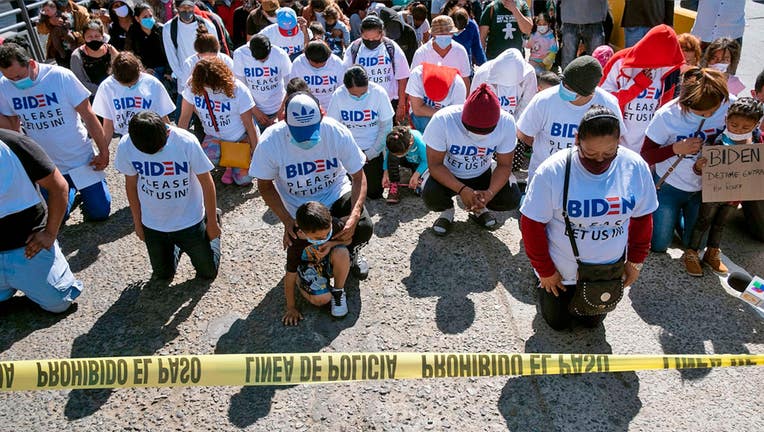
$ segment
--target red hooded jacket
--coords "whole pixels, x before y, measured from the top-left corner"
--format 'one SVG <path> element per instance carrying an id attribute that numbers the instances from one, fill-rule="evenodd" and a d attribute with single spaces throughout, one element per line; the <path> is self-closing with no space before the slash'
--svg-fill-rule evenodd
<path id="1" fill-rule="evenodd" d="M 663 84 L 661 99 L 659 103 L 659 107 L 673 99 L 678 88 L 679 78 L 679 69 L 685 62 L 684 57 L 675 32 L 671 27 L 663 24 L 653 28 L 638 42 L 632 47 L 617 52 L 608 62 L 605 66 L 600 84 L 602 85 L 610 73 L 616 62 L 622 59 L 619 74 L 625 75 L 623 70 L 628 68 L 639 69 L 653 69 L 667 67 L 671 68 L 660 78 Z M 620 107 L 623 113 L 626 105 L 648 87 L 653 81 L 642 71 L 632 78 L 634 82 L 631 87 L 621 89 L 613 93 L 618 99 Z"/>

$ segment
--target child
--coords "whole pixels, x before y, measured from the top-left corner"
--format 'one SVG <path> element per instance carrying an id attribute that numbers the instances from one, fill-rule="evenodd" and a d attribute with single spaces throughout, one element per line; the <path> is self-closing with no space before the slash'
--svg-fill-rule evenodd
<path id="1" fill-rule="evenodd" d="M 535 19 L 535 30 L 528 41 L 527 46 L 530 50 L 530 56 L 529 61 L 534 68 L 538 73 L 550 70 L 555 60 L 556 54 L 559 48 L 553 31 L 550 25 L 551 21 L 548 13 L 542 12 L 537 15 Z"/>
<path id="2" fill-rule="evenodd" d="M 702 263 L 706 264 L 717 274 L 726 275 L 729 269 L 721 262 L 719 249 L 722 233 L 725 225 L 730 216 L 738 206 L 740 202 L 703 202 L 700 208 L 698 218 L 691 236 L 686 254 L 691 259 L 685 259 L 686 272 L 692 276 L 703 276 L 703 272 L 698 254 L 704 234 L 708 231 L 707 247 L 702 259 Z M 743 97 L 734 102 L 729 108 L 725 119 L 726 127 L 725 131 L 717 137 L 713 145 L 730 145 L 760 143 L 762 138 L 757 128 L 764 114 L 761 102 L 749 97 Z M 705 158 L 699 157 L 693 168 L 696 174 L 701 175 L 703 169 L 707 162 Z"/>
<path id="3" fill-rule="evenodd" d="M 388 188 L 387 204 L 395 204 L 399 202 L 398 186 L 400 181 L 399 167 L 403 166 L 412 170 L 412 174 L 408 186 L 419 195 L 421 187 L 428 174 L 428 167 L 426 153 L 426 145 L 420 132 L 412 129 L 407 126 L 395 126 L 388 134 L 386 140 L 386 149 L 383 164 L 383 187 Z"/>
<path id="4" fill-rule="evenodd" d="M 545 89 L 559 85 L 561 81 L 560 77 L 557 73 L 549 71 L 545 71 L 537 74 L 537 87 L 538 93 Z"/>
<path id="5" fill-rule="evenodd" d="M 284 325 L 296 325 L 302 317 L 295 304 L 295 287 L 299 285 L 301 294 L 307 301 L 316 306 L 323 306 L 331 301 L 331 315 L 336 318 L 341 318 L 347 315 L 348 311 L 344 286 L 350 270 L 350 254 L 345 243 L 331 240 L 333 235 L 340 232 L 343 227 L 341 220 L 332 217 L 329 209 L 319 202 L 310 201 L 298 207 L 295 217 L 295 229 L 298 237 L 287 249 L 286 275 L 284 279 L 286 303 L 286 311 L 282 319 Z M 332 276 L 334 277 L 334 287 L 329 283 Z"/>
<path id="6" fill-rule="evenodd" d="M 344 50 L 350 42 L 350 34 L 348 29 L 343 22 L 339 21 L 339 12 L 336 6 L 332 5 L 328 5 L 324 11 L 325 27 L 326 32 L 325 39 L 332 51 L 332 53 L 340 57 L 343 57 Z"/>
<path id="7" fill-rule="evenodd" d="M 325 31 L 323 26 L 319 21 L 310 22 L 309 29 L 313 36 L 311 40 L 315 40 L 324 41 L 325 35 Z"/>
<path id="8" fill-rule="evenodd" d="M 115 160 L 115 168 L 125 176 L 125 185 L 136 234 L 140 240 L 145 242 L 153 272 L 152 279 L 161 283 L 171 281 L 175 274 L 180 254 L 187 253 L 196 271 L 197 278 L 212 280 L 217 276 L 220 259 L 220 240 L 221 230 L 217 219 L 215 186 L 210 172 L 214 167 L 194 136 L 187 131 L 166 124 L 158 114 L 150 111 L 141 111 L 130 119 L 127 134 L 120 140 Z"/>
<path id="9" fill-rule="evenodd" d="M 592 56 L 597 59 L 600 64 L 604 69 L 609 60 L 614 56 L 614 50 L 608 45 L 601 45 L 592 52 Z"/>

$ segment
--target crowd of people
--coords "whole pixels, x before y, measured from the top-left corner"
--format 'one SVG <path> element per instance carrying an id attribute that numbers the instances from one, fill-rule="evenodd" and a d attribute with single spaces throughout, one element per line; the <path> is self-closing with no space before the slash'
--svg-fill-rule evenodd
<path id="1" fill-rule="evenodd" d="M 85 221 L 105 221 L 111 212 L 111 195 L 104 171 L 110 163 L 122 175 L 137 237 L 145 243 L 155 282 L 172 281 L 182 252 L 189 256 L 199 279 L 214 280 L 220 264 L 222 219 L 216 203 L 215 174 L 223 185 L 256 186 L 265 203 L 284 225 L 283 246 L 287 251 L 284 324 L 296 325 L 302 317 L 296 305 L 296 291 L 315 306 L 329 305 L 334 318 L 348 314 L 345 286 L 348 277 L 367 279 L 370 266 L 360 251 L 373 238 L 373 222 L 364 204 L 367 199 L 384 199 L 393 206 L 405 195 L 420 196 L 426 209 L 438 213 L 432 233 L 446 237 L 454 227 L 456 196 L 477 226 L 488 231 L 501 228 L 495 213 L 519 209 L 524 247 L 539 281 L 541 313 L 552 328 L 565 329 L 575 322 L 596 327 L 637 279 L 649 252 L 665 252 L 678 232 L 686 273 L 702 277 L 704 265 L 720 275 L 728 271 L 721 259 L 722 229 L 739 202 L 701 203 L 702 146 L 760 143 L 764 73 L 757 78 L 750 98 L 740 94 L 746 86 L 735 76 L 742 44 L 742 1 L 715 10 L 716 2 L 700 0 L 694 32 L 677 35 L 672 27 L 673 1 L 626 1 L 623 22 L 627 47 L 614 53 L 608 43 L 608 4 L 607 0 L 374 2 L 367 0 L 173 0 L 93 0 L 86 8 L 71 0 L 50 0 L 41 7 L 38 33 L 47 35 L 46 54 L 56 65 L 34 60 L 23 38 L 9 38 L 0 47 L 0 210 L 1 302 L 20 291 L 47 311 L 65 311 L 82 291 L 55 240 L 78 194 Z M 120 139 L 112 161 L 109 145 L 115 135 Z"/>

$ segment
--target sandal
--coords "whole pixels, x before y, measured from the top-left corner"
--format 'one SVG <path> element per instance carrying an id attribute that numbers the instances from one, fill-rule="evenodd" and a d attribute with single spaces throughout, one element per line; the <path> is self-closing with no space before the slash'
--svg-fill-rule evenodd
<path id="1" fill-rule="evenodd" d="M 440 216 L 433 224 L 432 228 L 435 235 L 440 236 L 446 236 L 450 231 L 453 223 L 449 220 Z"/>
<path id="2" fill-rule="evenodd" d="M 498 223 L 494 215 L 490 211 L 486 211 L 478 216 L 473 213 L 469 213 L 469 219 L 479 225 L 480 227 L 490 231 L 492 231 L 498 228 Z"/>

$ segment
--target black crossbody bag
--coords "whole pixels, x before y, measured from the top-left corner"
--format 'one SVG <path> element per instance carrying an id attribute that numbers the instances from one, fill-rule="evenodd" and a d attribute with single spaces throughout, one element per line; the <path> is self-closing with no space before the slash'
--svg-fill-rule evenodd
<path id="1" fill-rule="evenodd" d="M 577 265 L 577 281 L 575 291 L 568 307 L 570 313 L 584 316 L 601 315 L 613 311 L 622 298 L 624 290 L 623 279 L 625 263 L 624 255 L 616 262 L 609 264 L 593 264 L 583 263 L 579 257 L 579 251 L 574 236 L 571 223 L 567 211 L 569 183 L 573 149 L 571 148 L 567 155 L 563 194 L 563 208 L 562 212 L 566 226 L 566 234 L 569 239 Z"/>

